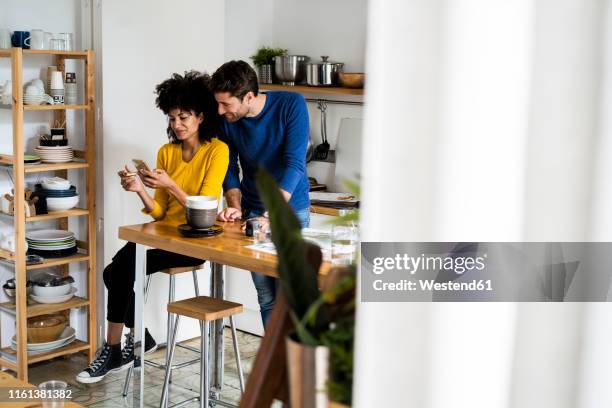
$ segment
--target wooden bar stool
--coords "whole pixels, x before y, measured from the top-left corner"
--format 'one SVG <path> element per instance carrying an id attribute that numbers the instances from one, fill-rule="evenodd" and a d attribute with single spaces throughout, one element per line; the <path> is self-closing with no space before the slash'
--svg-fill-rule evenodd
<path id="1" fill-rule="evenodd" d="M 229 317 L 232 334 L 232 339 L 240 383 L 241 391 L 244 392 L 244 381 L 237 340 L 235 325 L 233 316 L 242 312 L 243 308 L 242 304 L 205 296 L 199 296 L 167 304 L 168 313 L 176 314 L 171 340 L 162 394 L 159 407 L 164 408 L 168 406 L 169 385 L 172 365 L 172 361 L 175 348 L 178 329 L 181 316 L 189 317 L 200 321 L 201 327 L 200 372 L 200 395 L 175 405 L 182 406 L 192 401 L 200 401 L 200 407 L 209 407 L 209 401 L 208 345 L 209 340 L 210 322 Z"/>
<path id="2" fill-rule="evenodd" d="M 174 302 L 175 298 L 175 276 L 182 273 L 192 272 L 194 286 L 195 296 L 199 296 L 199 288 L 197 274 L 197 270 L 203 269 L 204 264 L 181 267 L 173 267 L 158 271 L 169 276 L 169 284 L 168 303 Z M 168 359 L 168 346 L 171 334 L 171 329 L 173 326 L 173 318 L 172 313 L 168 312 L 167 324 L 166 349 L 165 355 L 166 359 L 166 364 L 160 364 L 153 361 L 149 361 L 145 360 L 145 363 L 157 368 L 165 370 Z M 134 367 L 133 365 L 128 370 L 124 384 L 123 391 L 123 397 L 127 396 L 130 382 Z M 147 275 L 145 286 L 145 305 L 147 301 L 151 279 L 151 275 Z M 171 369 L 181 368 L 199 361 L 199 359 L 194 359 L 181 364 Z M 198 353 L 201 351 L 196 348 L 184 345 L 178 346 Z M 145 349 L 141 345 L 141 353 Z M 144 344 L 144 339 L 142 339 L 140 344 Z M 164 343 L 159 344 L 163 345 Z"/>

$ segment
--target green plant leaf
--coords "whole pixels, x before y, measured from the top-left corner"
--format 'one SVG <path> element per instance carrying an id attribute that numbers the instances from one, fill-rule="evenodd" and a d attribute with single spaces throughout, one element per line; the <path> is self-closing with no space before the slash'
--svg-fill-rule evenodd
<path id="1" fill-rule="evenodd" d="M 254 65 L 259 66 L 268 64 L 272 64 L 274 56 L 279 56 L 286 55 L 288 51 L 287 49 L 266 47 L 265 46 L 258 49 L 256 53 L 250 57 L 253 61 Z"/>
<path id="2" fill-rule="evenodd" d="M 325 304 L 321 305 L 314 321 L 307 321 L 303 320 L 309 309 L 320 297 L 320 291 L 318 287 L 318 273 L 322 259 L 321 251 L 319 247 L 303 239 L 301 233 L 301 226 L 290 205 L 285 201 L 275 180 L 265 169 L 260 168 L 257 174 L 256 179 L 258 190 L 265 207 L 268 211 L 271 229 L 271 236 L 276 248 L 278 259 L 278 271 L 281 289 L 285 295 L 288 305 L 294 315 L 298 335 L 301 341 L 310 342 L 318 338 L 319 334 L 329 327 L 329 319 Z"/>

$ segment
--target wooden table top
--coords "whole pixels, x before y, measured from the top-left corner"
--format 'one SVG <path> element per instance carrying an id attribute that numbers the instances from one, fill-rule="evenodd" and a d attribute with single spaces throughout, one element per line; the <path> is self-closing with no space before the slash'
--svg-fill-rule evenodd
<path id="1" fill-rule="evenodd" d="M 119 238 L 125 240 L 147 246 L 202 259 L 221 264 L 261 273 L 270 276 L 277 277 L 277 259 L 276 255 L 250 249 L 245 247 L 253 244 L 253 238 L 245 236 L 241 230 L 239 222 L 216 222 L 225 229 L 221 234 L 213 237 L 195 238 L 185 238 L 179 232 L 176 224 L 161 222 L 152 222 L 148 223 L 119 227 Z M 320 273 L 325 274 L 330 265 L 324 263 L 321 268 Z"/>
<path id="2" fill-rule="evenodd" d="M 5 372 L 0 372 L 0 387 L 4 389 L 17 388 L 37 388 L 37 387 L 24 381 L 18 379 L 12 376 Z M 42 402 L 35 402 L 32 401 L 28 402 L 0 402 L 0 406 L 8 408 L 27 408 L 42 407 Z M 66 401 L 64 404 L 64 408 L 83 408 L 83 406 L 75 403 Z"/>

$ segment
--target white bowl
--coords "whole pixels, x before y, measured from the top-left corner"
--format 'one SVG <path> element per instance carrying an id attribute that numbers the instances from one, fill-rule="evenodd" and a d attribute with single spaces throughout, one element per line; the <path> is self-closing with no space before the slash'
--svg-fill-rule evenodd
<path id="1" fill-rule="evenodd" d="M 57 297 L 69 294 L 72 289 L 71 283 L 67 283 L 60 286 L 48 286 L 46 287 L 34 285 L 33 290 L 33 294 L 40 297 L 49 298 Z"/>
<path id="2" fill-rule="evenodd" d="M 218 209 L 218 202 L 217 197 L 207 196 L 188 196 L 186 199 L 186 207 L 193 209 Z"/>
<path id="3" fill-rule="evenodd" d="M 47 209 L 50 211 L 62 211 L 70 209 L 74 207 L 78 204 L 79 199 L 78 195 L 71 197 L 47 197 L 46 202 L 47 200 Z"/>
<path id="4" fill-rule="evenodd" d="M 71 181 L 67 180 L 57 177 L 51 178 L 44 178 L 41 183 L 43 188 L 47 190 L 68 190 L 71 186 Z"/>
<path id="5" fill-rule="evenodd" d="M 36 86 L 43 94 L 45 89 L 43 81 L 40 79 L 34 79 L 29 83 L 34 86 Z"/>
<path id="6" fill-rule="evenodd" d="M 42 95 L 44 92 L 44 87 L 43 90 L 39 89 L 37 86 L 33 85 L 29 85 L 27 86 L 26 86 L 24 94 L 26 97 L 33 96 L 42 96 Z"/>

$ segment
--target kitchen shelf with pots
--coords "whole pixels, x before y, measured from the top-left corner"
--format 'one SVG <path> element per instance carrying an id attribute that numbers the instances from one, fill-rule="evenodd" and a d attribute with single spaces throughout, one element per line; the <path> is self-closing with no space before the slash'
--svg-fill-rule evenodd
<path id="1" fill-rule="evenodd" d="M 319 87 L 303 85 L 291 85 L 269 84 L 260 84 L 260 90 L 271 90 L 273 91 L 278 90 L 302 93 L 315 94 L 324 94 L 347 95 L 363 95 L 363 89 L 356 88 L 334 87 Z"/>

